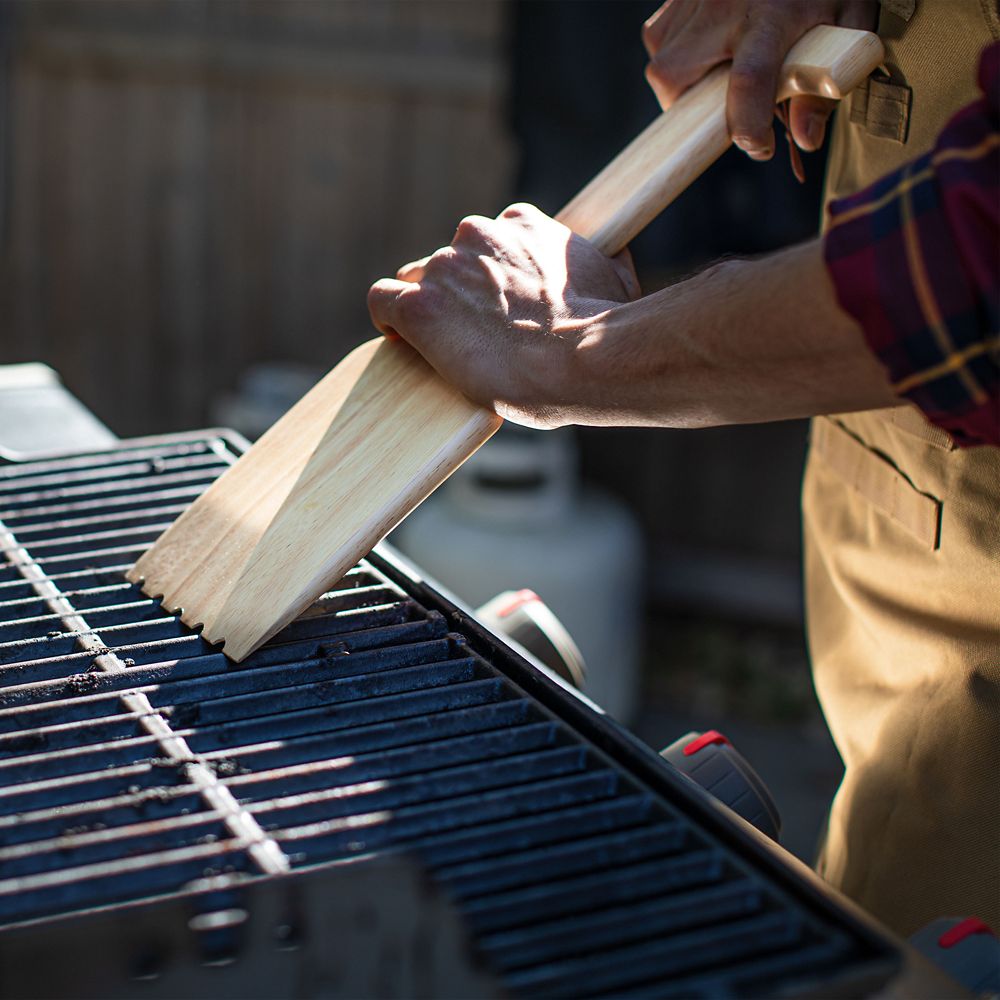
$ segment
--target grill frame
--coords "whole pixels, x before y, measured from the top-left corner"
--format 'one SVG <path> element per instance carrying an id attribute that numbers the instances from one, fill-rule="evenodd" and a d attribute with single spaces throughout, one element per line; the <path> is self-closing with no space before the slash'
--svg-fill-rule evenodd
<path id="1" fill-rule="evenodd" d="M 547 670 L 529 660 L 484 628 L 468 609 L 423 578 L 419 570 L 383 542 L 367 560 L 375 570 L 427 612 L 438 615 L 448 633 L 461 635 L 474 656 L 484 660 L 532 701 L 572 731 L 600 761 L 617 769 L 642 789 L 745 864 L 811 918 L 850 937 L 864 956 L 841 977 L 823 979 L 824 988 L 860 987 L 890 980 L 900 969 L 901 957 L 897 945 L 859 912 L 849 907 L 808 871 L 670 767 L 657 754 L 595 708 Z M 119 443 L 115 448 L 82 453 L 76 458 L 55 454 L 45 458 L 64 467 L 83 466 L 98 455 L 121 456 L 131 450 L 164 447 L 216 437 L 235 455 L 247 445 L 238 435 L 222 430 L 144 438 Z M 172 897 L 197 898 L 201 890 L 195 888 L 182 893 L 168 892 L 149 902 L 113 903 L 91 909 L 155 906 Z M 505 987 L 530 992 L 549 981 L 506 976 Z M 324 870 L 343 862 L 333 859 L 297 870 Z M 53 917 L 41 915 L 18 924 L 42 926 Z M 244 886 L 235 882 L 227 891 L 239 894 Z M 485 933 L 495 938 L 504 931 L 487 928 Z M 213 889 L 204 899 L 216 899 L 219 890 Z M 12 467 L 0 465 L 0 477 Z M 253 883 L 270 876 L 256 875 Z"/>
<path id="2" fill-rule="evenodd" d="M 383 541 L 369 557 L 391 578 L 407 581 L 427 607 L 440 611 L 467 635 L 474 649 L 494 650 L 492 662 L 526 692 L 588 739 L 594 746 L 652 791 L 696 822 L 733 851 L 755 861 L 794 898 L 848 927 L 873 948 L 875 955 L 888 960 L 887 971 L 899 972 L 901 960 L 898 941 L 859 907 L 834 890 L 811 869 L 694 782 L 676 770 L 645 742 L 605 713 L 582 694 L 548 668 L 508 644 L 476 619 L 473 611 L 439 584 L 430 581 L 401 553 Z"/>

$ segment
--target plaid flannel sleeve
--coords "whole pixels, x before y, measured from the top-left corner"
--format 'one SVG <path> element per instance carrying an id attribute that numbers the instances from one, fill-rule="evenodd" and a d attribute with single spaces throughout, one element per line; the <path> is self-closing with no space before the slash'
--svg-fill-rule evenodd
<path id="1" fill-rule="evenodd" d="M 1000 46 L 997 42 L 983 53 L 978 78 L 984 96 L 958 113 L 946 126 L 932 151 L 850 197 L 832 203 L 830 224 L 824 239 L 824 256 L 841 306 L 860 324 L 869 345 L 885 367 L 897 395 L 917 405 L 927 418 L 951 434 L 958 445 L 1000 444 L 1000 101 Z"/>

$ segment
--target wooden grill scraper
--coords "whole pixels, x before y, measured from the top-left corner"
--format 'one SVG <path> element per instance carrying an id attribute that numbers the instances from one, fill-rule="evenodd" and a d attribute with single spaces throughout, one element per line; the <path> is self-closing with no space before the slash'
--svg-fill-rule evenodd
<path id="1" fill-rule="evenodd" d="M 502 418 L 466 400 L 403 341 L 376 338 L 358 347 L 333 369 L 172 524 L 126 575 L 191 625 L 203 624 L 203 636 L 239 662 L 315 601 L 496 431 Z M 725 108 L 729 69 L 721 65 L 674 103 L 585 188 L 556 218 L 610 256 L 616 253 L 729 147 Z M 839 99 L 861 82 L 882 60 L 882 45 L 872 33 L 822 26 L 814 28 L 793 47 L 784 64 L 779 99 L 806 92 Z"/>

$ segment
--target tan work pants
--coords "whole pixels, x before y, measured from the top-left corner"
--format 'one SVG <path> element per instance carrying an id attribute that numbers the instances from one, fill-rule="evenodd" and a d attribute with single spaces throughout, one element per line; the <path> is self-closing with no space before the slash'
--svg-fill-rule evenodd
<path id="1" fill-rule="evenodd" d="M 821 875 L 904 936 L 937 917 L 974 915 L 1000 928 L 1000 448 L 959 449 L 908 407 L 815 420 L 804 491 L 809 632 L 816 688 L 847 771 L 835 800 L 818 866 Z"/>

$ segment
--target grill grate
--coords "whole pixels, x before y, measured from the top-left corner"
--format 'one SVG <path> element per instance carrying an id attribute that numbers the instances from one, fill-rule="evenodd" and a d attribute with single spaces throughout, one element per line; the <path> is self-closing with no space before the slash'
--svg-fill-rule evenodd
<path id="1" fill-rule="evenodd" d="M 239 666 L 125 581 L 122 574 L 182 509 L 236 458 L 240 445 L 225 435 L 201 434 L 127 442 L 106 452 L 3 467 L 0 478 L 0 924 L 7 925 L 189 890 L 220 874 L 233 882 L 385 852 L 412 852 L 457 902 L 487 960 L 513 994 L 550 996 L 656 990 L 661 995 L 773 994 L 804 981 L 823 982 L 886 956 L 858 929 L 719 837 L 669 782 L 666 794 L 630 771 L 600 739 L 589 738 L 504 664 L 507 653 L 484 654 L 472 628 L 461 628 L 377 555 L 361 563 L 330 594 Z M 563 694 L 575 714 L 589 712 Z"/>

